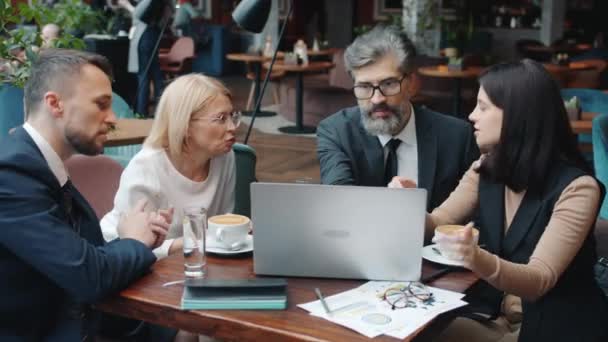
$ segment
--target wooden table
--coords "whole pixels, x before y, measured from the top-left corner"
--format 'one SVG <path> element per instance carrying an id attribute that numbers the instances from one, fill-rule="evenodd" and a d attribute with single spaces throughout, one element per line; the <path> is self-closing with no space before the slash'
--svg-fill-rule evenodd
<path id="1" fill-rule="evenodd" d="M 582 112 L 581 114 L 581 118 L 579 119 L 583 120 L 590 121 L 594 119 L 600 113 L 590 112 Z"/>
<path id="2" fill-rule="evenodd" d="M 315 50 L 309 49 L 307 50 L 307 54 L 309 57 L 311 56 L 315 57 L 320 56 L 331 56 L 337 52 L 338 52 L 339 49 L 335 48 L 326 48 L 328 49 L 323 49 Z"/>
<path id="3" fill-rule="evenodd" d="M 597 67 L 582 61 L 580 62 L 574 62 L 564 65 L 557 64 L 553 63 L 543 63 L 543 66 L 553 77 L 562 87 L 567 87 L 568 84 L 573 75 L 579 72 L 591 70 Z"/>
<path id="4" fill-rule="evenodd" d="M 589 44 L 564 44 L 555 46 L 535 45 L 529 45 L 525 47 L 525 50 L 536 52 L 543 52 L 552 54 L 559 53 L 565 53 L 572 54 L 581 53 L 589 50 L 593 47 Z"/>
<path id="5" fill-rule="evenodd" d="M 592 121 L 586 120 L 571 120 L 570 123 L 574 133 L 577 134 L 591 134 L 592 132 Z"/>
<path id="6" fill-rule="evenodd" d="M 226 54 L 226 59 L 230 60 L 243 62 L 252 65 L 255 77 L 254 78 L 254 98 L 257 102 L 260 94 L 261 78 L 261 66 L 263 62 L 270 61 L 272 57 L 256 54 L 242 53 L 230 53 Z M 256 115 L 258 117 L 266 117 L 275 116 L 277 113 L 269 111 L 264 111 L 260 110 Z M 283 58 L 283 52 L 277 53 L 277 58 Z M 252 115 L 252 112 L 244 111 L 243 114 L 246 115 Z"/>
<path id="7" fill-rule="evenodd" d="M 305 73 L 325 71 L 334 67 L 335 65 L 330 62 L 316 62 L 312 61 L 305 65 L 292 64 L 288 64 L 276 62 L 273 66 L 274 70 L 282 70 L 296 74 L 296 126 L 287 126 L 278 128 L 280 131 L 286 133 L 316 133 L 316 127 L 304 126 L 303 123 L 303 76 Z M 268 67 L 270 63 L 267 63 L 263 66 Z"/>
<path id="8" fill-rule="evenodd" d="M 590 112 L 582 112 L 579 120 L 569 120 L 574 133 L 577 134 L 592 134 L 592 119 L 598 115 L 598 113 Z"/>
<path id="9" fill-rule="evenodd" d="M 161 286 L 166 282 L 183 279 L 183 256 L 174 254 L 156 263 L 150 273 L 119 294 L 109 298 L 96 306 L 102 311 L 227 340 L 250 341 L 369 341 L 369 339 L 346 328 L 311 315 L 306 311 L 297 307 L 298 304 L 316 300 L 313 289 L 318 286 L 325 295 L 331 295 L 348 290 L 361 285 L 363 281 L 307 278 L 288 278 L 288 309 L 273 311 L 239 310 L 212 310 L 182 311 L 179 306 L 183 288 L 182 284 L 165 287 Z M 208 255 L 207 277 L 214 279 L 241 279 L 254 277 L 251 253 L 239 256 L 227 258 Z M 472 272 L 462 271 L 447 274 L 430 284 L 433 286 L 463 292 L 479 279 Z M 430 274 L 436 268 L 425 264 L 423 268 L 423 274 Z M 393 337 L 381 336 L 373 341 L 395 341 Z"/>
<path id="10" fill-rule="evenodd" d="M 453 79 L 455 83 L 454 92 L 453 114 L 458 117 L 462 117 L 461 109 L 462 95 L 461 96 L 462 79 L 477 78 L 484 69 L 481 67 L 468 67 L 460 71 L 447 69 L 445 65 L 441 66 L 427 66 L 418 68 L 418 72 L 422 75 L 431 77 L 448 78 Z"/>
<path id="11" fill-rule="evenodd" d="M 127 145 L 141 144 L 149 134 L 153 123 L 153 119 L 118 119 L 115 130 L 110 133 L 107 140 L 104 145 L 106 147 L 111 147 Z"/>
<path id="12" fill-rule="evenodd" d="M 593 69 L 596 67 L 592 65 L 583 61 L 579 62 L 574 62 L 564 65 L 552 63 L 545 63 L 541 64 L 545 67 L 545 69 L 551 73 L 566 73 L 576 71 L 580 71 Z"/>

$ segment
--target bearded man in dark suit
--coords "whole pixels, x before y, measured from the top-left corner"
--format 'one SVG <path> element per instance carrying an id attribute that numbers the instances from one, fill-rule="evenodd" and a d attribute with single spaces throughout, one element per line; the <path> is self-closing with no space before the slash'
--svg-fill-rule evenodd
<path id="1" fill-rule="evenodd" d="M 353 91 L 359 106 L 344 109 L 323 120 L 317 128 L 317 151 L 321 169 L 322 184 L 372 186 L 387 186 L 394 179 L 409 186 L 416 186 L 427 190 L 427 209 L 431 210 L 443 202 L 458 183 L 464 173 L 479 155 L 470 125 L 462 120 L 437 113 L 423 107 L 411 106 L 410 97 L 415 87 L 413 65 L 412 61 L 416 54 L 413 45 L 407 36 L 394 27 L 377 26 L 369 32 L 358 37 L 345 51 L 345 66 L 355 81 Z"/>

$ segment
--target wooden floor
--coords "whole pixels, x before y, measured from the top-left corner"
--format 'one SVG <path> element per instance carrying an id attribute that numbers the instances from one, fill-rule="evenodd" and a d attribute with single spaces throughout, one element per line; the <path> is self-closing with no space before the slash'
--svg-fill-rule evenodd
<path id="1" fill-rule="evenodd" d="M 279 135 L 262 133 L 254 128 L 249 139 L 249 145 L 256 149 L 257 161 L 256 173 L 259 181 L 280 182 L 292 182 L 305 180 L 309 182 L 317 183 L 320 181 L 319 164 L 316 155 L 316 139 L 294 135 Z M 237 141 L 242 142 L 246 134 L 247 126 L 243 125 L 238 129 Z"/>
<path id="2" fill-rule="evenodd" d="M 306 180 L 307 182 L 320 183 L 320 176 L 319 165 L 316 155 L 316 138 L 304 137 L 298 135 L 278 134 L 269 134 L 258 131 L 254 126 L 248 144 L 256 150 L 257 160 L 256 174 L 259 181 L 274 182 L 292 182 Z M 241 76 L 235 75 L 220 78 L 232 92 L 234 107 L 244 111 L 250 88 L 251 82 Z M 247 124 L 241 124 L 237 133 L 237 142 L 243 142 L 248 128 Z M 262 106 L 272 104 L 272 98 L 269 94 L 271 89 L 267 89 Z"/>

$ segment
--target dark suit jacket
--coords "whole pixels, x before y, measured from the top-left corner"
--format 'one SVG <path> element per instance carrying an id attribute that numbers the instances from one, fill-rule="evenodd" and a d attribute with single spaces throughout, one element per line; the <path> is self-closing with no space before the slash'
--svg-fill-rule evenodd
<path id="1" fill-rule="evenodd" d="M 427 208 L 431 210 L 441 204 L 456 186 L 464 173 L 479 156 L 479 152 L 472 134 L 472 129 L 469 124 L 461 120 L 434 112 L 422 107 L 414 107 L 418 150 L 418 186 L 427 190 Z M 352 107 L 340 111 L 322 121 L 317 128 L 317 150 L 321 171 L 321 180 L 323 184 L 372 186 L 387 186 L 384 182 L 384 151 L 377 137 L 369 134 L 362 126 L 359 107 Z"/>
<path id="2" fill-rule="evenodd" d="M 156 259 L 150 249 L 140 242 L 132 239 L 116 240 L 105 245 L 95 213 L 80 193 L 74 192 L 73 210 L 80 216 L 80 235 L 69 222 L 61 187 L 35 143 L 23 128 L 18 128 L 13 134 L 0 141 L 0 243 L 0 341 L 80 341 L 81 329 L 90 332 L 89 320 L 81 318 L 81 312 L 73 309 L 95 302 L 110 293 L 125 287 L 131 282 L 146 272 Z"/>

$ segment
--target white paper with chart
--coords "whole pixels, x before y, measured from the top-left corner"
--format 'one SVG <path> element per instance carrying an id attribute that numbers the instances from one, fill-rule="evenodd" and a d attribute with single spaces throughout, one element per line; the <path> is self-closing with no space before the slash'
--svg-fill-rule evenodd
<path id="1" fill-rule="evenodd" d="M 319 300 L 298 305 L 302 309 L 309 311 L 311 315 L 318 316 L 351 329 L 359 333 L 371 338 L 384 334 L 402 339 L 408 336 L 440 314 L 468 304 L 460 299 L 465 295 L 456 292 L 430 287 L 421 287 L 427 293 L 420 295 L 419 283 L 405 282 L 392 282 L 370 281 L 354 289 L 331 296 L 326 297 L 325 300 L 331 312 L 328 316 Z M 389 301 L 385 299 L 385 294 L 397 294 L 403 292 L 402 297 L 392 296 Z"/>

